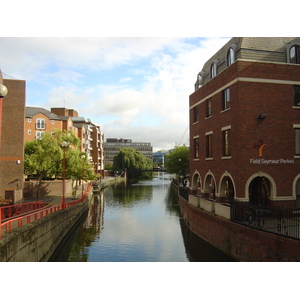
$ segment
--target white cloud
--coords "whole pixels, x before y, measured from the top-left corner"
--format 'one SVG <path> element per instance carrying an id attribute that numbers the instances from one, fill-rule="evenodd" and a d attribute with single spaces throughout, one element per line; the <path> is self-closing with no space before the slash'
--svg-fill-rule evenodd
<path id="1" fill-rule="evenodd" d="M 135 141 L 151 142 L 155 148 L 168 149 L 174 147 L 181 139 L 183 144 L 188 142 L 188 134 L 182 139 L 189 122 L 189 95 L 193 92 L 197 74 L 209 58 L 226 43 L 228 39 L 220 38 L 193 39 L 177 38 L 28 38 L 0 38 L 1 45 L 0 52 L 0 57 L 6 57 L 0 64 L 2 71 L 16 78 L 24 79 L 30 82 L 27 100 L 28 105 L 35 104 L 47 108 L 61 106 L 76 109 L 81 116 L 89 117 L 97 124 L 101 125 L 106 137 L 122 137 L 131 138 Z M 40 95 L 40 99 L 36 98 L 36 94 Z"/>

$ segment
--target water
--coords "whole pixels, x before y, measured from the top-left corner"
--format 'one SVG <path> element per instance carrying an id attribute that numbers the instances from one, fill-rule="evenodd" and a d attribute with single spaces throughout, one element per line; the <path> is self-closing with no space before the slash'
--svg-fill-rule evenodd
<path id="1" fill-rule="evenodd" d="M 230 258 L 206 243 L 190 232 L 182 220 L 178 211 L 177 196 L 171 186 L 171 175 L 160 173 L 151 180 L 143 180 L 134 184 L 122 183 L 106 188 L 100 195 L 96 196 L 85 221 L 74 233 L 75 237 L 71 239 L 72 243 L 59 250 L 60 255 L 53 260 L 57 261 L 64 261 L 75 262 L 79 261 L 92 262 L 177 262 L 200 261 L 232 261 Z"/>

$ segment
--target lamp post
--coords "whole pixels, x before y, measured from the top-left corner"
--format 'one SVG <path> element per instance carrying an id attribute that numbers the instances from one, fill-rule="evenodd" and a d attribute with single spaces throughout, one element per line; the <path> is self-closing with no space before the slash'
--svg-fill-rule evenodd
<path id="1" fill-rule="evenodd" d="M 2 84 L 0 84 L 0 156 L 1 154 L 1 149 L 2 143 L 1 139 L 2 133 L 2 99 L 7 95 L 8 91 L 6 87 Z M 1 206 L 0 208 L 0 226 L 2 222 L 2 215 Z M 0 227 L 0 240 L 2 237 L 2 227 Z M 2 75 L 0 70 L 0 77 L 2 83 Z"/>
<path id="2" fill-rule="evenodd" d="M 1 144 L 2 127 L 2 99 L 7 95 L 8 91 L 6 87 L 2 84 L 0 84 L 0 146 Z"/>
<path id="3" fill-rule="evenodd" d="M 84 191 L 84 165 L 85 155 L 81 155 L 82 163 L 82 197 L 83 199 Z"/>
<path id="4" fill-rule="evenodd" d="M 62 173 L 62 209 L 65 209 L 65 179 L 66 163 L 66 149 L 68 145 L 68 142 L 64 141 L 61 144 L 61 145 L 63 149 L 63 156 Z"/>

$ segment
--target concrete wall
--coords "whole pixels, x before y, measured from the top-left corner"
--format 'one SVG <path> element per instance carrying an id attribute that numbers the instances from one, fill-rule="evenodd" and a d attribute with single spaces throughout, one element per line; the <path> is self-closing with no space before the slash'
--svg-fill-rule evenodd
<path id="1" fill-rule="evenodd" d="M 74 206 L 57 212 L 29 224 L 23 226 L 3 235 L 3 238 L 0 242 L 0 262 L 44 262 L 48 261 L 63 238 L 69 231 L 80 217 L 88 210 L 88 199 L 92 198 L 93 192 L 91 188 L 89 195 L 83 203 Z"/>
<path id="2" fill-rule="evenodd" d="M 288 261 L 300 261 L 300 241 L 261 231 L 257 230 L 226 220 L 226 219 L 211 213 L 205 211 L 190 204 L 185 200 L 180 197 L 178 201 L 182 216 L 185 222 L 192 232 L 207 242 L 238 261 L 256 262 L 265 261 L 279 262 Z"/>

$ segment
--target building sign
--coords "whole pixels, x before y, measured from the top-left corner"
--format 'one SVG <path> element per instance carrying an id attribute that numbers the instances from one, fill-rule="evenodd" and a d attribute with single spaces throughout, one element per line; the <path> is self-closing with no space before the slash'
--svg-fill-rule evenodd
<path id="1" fill-rule="evenodd" d="M 292 159 L 272 159 L 274 160 L 266 159 L 250 159 L 250 164 L 261 165 L 270 165 L 287 164 L 294 164 L 294 160 Z"/>
<path id="2" fill-rule="evenodd" d="M 250 164 L 259 165 L 270 165 L 289 164 L 294 164 L 294 160 L 292 159 L 267 159 L 260 158 L 256 159 L 250 159 Z M 268 145 L 266 144 L 261 140 L 259 140 L 257 144 L 256 144 L 251 148 L 258 149 L 258 156 L 261 157 L 263 156 L 263 150 L 264 148 L 268 148 Z"/>

